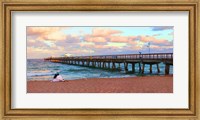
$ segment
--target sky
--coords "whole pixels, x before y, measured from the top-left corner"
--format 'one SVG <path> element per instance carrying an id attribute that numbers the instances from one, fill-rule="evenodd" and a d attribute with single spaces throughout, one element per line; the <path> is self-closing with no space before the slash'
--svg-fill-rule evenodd
<path id="1" fill-rule="evenodd" d="M 101 55 L 125 54 L 138 54 L 139 52 L 146 53 L 173 53 L 173 49 L 174 29 L 172 26 L 152 26 L 148 27 L 27 27 L 27 59 L 39 59 L 49 57 L 56 57 L 63 56 L 66 54 L 70 54 L 73 56 L 78 56 Z"/>

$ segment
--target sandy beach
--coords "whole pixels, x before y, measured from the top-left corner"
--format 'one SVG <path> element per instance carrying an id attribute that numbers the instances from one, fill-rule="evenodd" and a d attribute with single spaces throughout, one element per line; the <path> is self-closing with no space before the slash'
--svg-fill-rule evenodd
<path id="1" fill-rule="evenodd" d="M 120 78 L 97 78 L 87 79 L 71 80 L 63 82 L 58 82 L 42 81 L 28 81 L 27 84 L 27 92 L 30 93 L 173 93 L 173 76 L 142 76 L 144 77 L 140 77 Z"/>

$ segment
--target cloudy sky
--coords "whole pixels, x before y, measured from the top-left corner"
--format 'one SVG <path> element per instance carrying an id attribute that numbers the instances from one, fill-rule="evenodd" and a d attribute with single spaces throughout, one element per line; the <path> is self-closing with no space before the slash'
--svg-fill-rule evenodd
<path id="1" fill-rule="evenodd" d="M 164 53 L 168 52 L 173 53 L 173 27 L 167 26 L 158 26 L 156 27 L 27 27 L 27 59 L 43 58 L 53 56 L 62 56 L 67 53 L 74 56 L 89 55 L 100 55 L 123 54 L 138 54 L 138 52 L 149 53 L 149 43 L 150 45 L 150 53 Z"/>

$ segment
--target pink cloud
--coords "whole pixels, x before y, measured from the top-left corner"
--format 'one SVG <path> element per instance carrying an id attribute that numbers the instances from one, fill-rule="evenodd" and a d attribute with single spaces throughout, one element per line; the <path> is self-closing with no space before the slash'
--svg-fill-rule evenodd
<path id="1" fill-rule="evenodd" d="M 79 44 L 81 41 L 78 36 L 66 35 L 65 39 L 63 40 L 54 41 L 56 42 L 54 43 L 58 46 L 69 46 L 71 44 Z"/>
<path id="2" fill-rule="evenodd" d="M 124 41 L 124 43 L 128 42 L 135 41 L 135 38 L 136 40 L 137 36 L 111 36 L 110 39 L 111 42 L 118 42 L 123 43 Z"/>
<path id="3" fill-rule="evenodd" d="M 122 33 L 121 31 L 117 30 L 115 30 L 107 28 L 94 28 L 91 34 L 87 34 L 84 36 L 84 40 L 87 42 L 91 42 L 95 44 L 96 45 L 107 45 L 109 41 L 110 42 L 126 43 L 128 42 L 133 43 L 133 41 L 135 41 L 137 37 L 138 36 L 122 36 L 116 35 Z"/>
<path id="4" fill-rule="evenodd" d="M 121 48 L 125 51 L 137 51 L 141 49 L 141 47 L 136 45 L 132 45 L 128 46 Z"/>
<path id="5" fill-rule="evenodd" d="M 44 47 L 42 48 L 47 47 L 48 47 L 48 45 L 41 41 L 35 40 L 28 40 L 27 42 L 27 46 L 30 47 Z"/>
<path id="6" fill-rule="evenodd" d="M 54 41 L 61 40 L 65 40 L 66 39 L 66 35 L 58 31 L 47 35 L 43 35 L 40 37 L 46 40 L 56 40 Z"/>
<path id="7" fill-rule="evenodd" d="M 82 47 L 94 47 L 95 45 L 94 44 L 89 42 L 84 42 L 86 43 L 81 43 L 79 44 L 81 48 Z"/>
<path id="8" fill-rule="evenodd" d="M 110 41 L 113 42 L 128 42 L 129 38 L 125 36 L 112 36 L 111 38 L 110 36 Z"/>
<path id="9" fill-rule="evenodd" d="M 56 56 L 57 57 L 61 55 L 62 53 L 60 49 L 46 49 L 34 47 L 27 47 L 27 58 L 43 58 L 51 56 Z"/>
<path id="10" fill-rule="evenodd" d="M 92 31 L 92 36 L 95 37 L 107 37 L 111 35 L 116 34 L 123 33 L 121 31 L 117 30 L 115 30 L 107 28 L 108 29 L 102 28 L 94 28 Z"/>
<path id="11" fill-rule="evenodd" d="M 88 42 L 93 42 L 97 43 L 96 42 L 98 43 L 101 42 L 99 43 L 103 42 L 107 42 L 106 38 L 102 37 L 86 37 L 85 41 L 86 40 Z"/>
<path id="12" fill-rule="evenodd" d="M 161 47 L 157 45 L 151 45 L 150 48 L 153 49 L 160 49 Z"/>
<path id="13" fill-rule="evenodd" d="M 46 34 L 50 34 L 50 33 L 59 31 L 63 29 L 62 27 L 27 27 L 27 34 L 30 35 Z"/>
<path id="14" fill-rule="evenodd" d="M 103 45 L 95 45 L 94 47 L 97 49 L 105 49 L 109 48 L 109 46 Z"/>
<path id="15" fill-rule="evenodd" d="M 63 32 L 60 31 L 67 28 L 65 27 L 27 27 L 27 35 L 30 36 L 37 36 L 37 38 L 35 39 L 42 40 L 63 40 L 67 37 L 66 36 Z"/>
<path id="16" fill-rule="evenodd" d="M 167 45 L 172 45 L 172 42 L 167 41 L 169 40 L 163 39 L 157 39 L 153 36 L 139 36 L 142 43 L 143 41 L 145 43 L 150 42 L 151 44 L 164 46 Z"/>

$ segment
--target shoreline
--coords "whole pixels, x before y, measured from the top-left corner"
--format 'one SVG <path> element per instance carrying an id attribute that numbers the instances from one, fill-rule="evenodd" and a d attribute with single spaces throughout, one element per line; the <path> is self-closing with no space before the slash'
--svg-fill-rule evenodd
<path id="1" fill-rule="evenodd" d="M 95 78 L 97 77 L 91 78 L 85 78 L 71 79 L 66 80 L 68 79 L 64 79 L 67 81 L 72 81 L 76 80 L 74 81 L 78 80 L 91 79 L 117 79 L 126 78 L 130 78 L 145 77 L 156 77 L 154 76 L 158 77 L 161 76 L 159 77 L 166 76 L 164 77 L 169 76 L 173 77 L 173 74 L 166 75 L 164 74 L 159 74 L 161 75 L 155 74 L 148 74 L 144 75 L 146 74 L 142 75 L 131 76 L 125 77 L 110 77 L 112 78 L 105 77 L 101 77 Z M 50 81 L 54 79 L 49 80 L 51 79 L 45 80 L 36 80 L 33 79 L 29 80 L 26 81 Z"/>
<path id="2" fill-rule="evenodd" d="M 140 76 L 134 77 L 114 78 L 92 78 L 71 80 L 67 80 L 64 82 L 50 82 L 50 80 L 33 80 L 27 81 L 27 93 L 173 93 L 173 75 L 166 75 L 164 76 Z"/>

